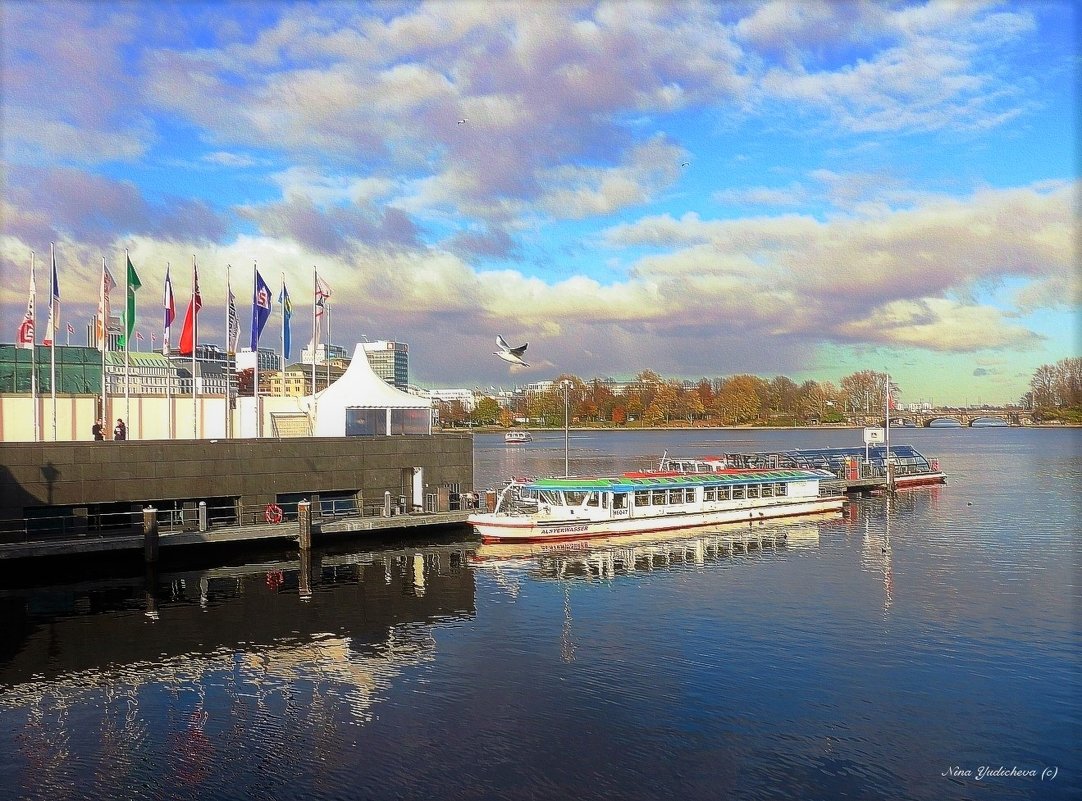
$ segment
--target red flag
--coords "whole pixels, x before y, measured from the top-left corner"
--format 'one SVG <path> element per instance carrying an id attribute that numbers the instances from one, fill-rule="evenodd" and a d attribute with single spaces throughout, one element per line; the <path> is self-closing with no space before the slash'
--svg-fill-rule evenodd
<path id="1" fill-rule="evenodd" d="M 199 292 L 197 271 L 193 267 L 193 295 L 185 315 L 179 345 L 179 354 L 184 355 L 193 355 L 194 345 L 196 317 L 201 307 L 201 298 Z"/>
<path id="2" fill-rule="evenodd" d="M 70 335 L 74 335 L 76 332 L 71 322 L 67 323 L 67 333 Z"/>

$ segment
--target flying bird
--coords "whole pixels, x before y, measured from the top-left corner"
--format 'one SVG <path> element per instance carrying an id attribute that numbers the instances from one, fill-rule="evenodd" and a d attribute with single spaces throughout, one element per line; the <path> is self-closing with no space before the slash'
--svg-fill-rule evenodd
<path id="1" fill-rule="evenodd" d="M 513 348 L 511 348 L 501 335 L 497 335 L 496 342 L 499 350 L 493 353 L 503 360 L 511 364 L 515 364 L 526 367 L 530 366 L 521 358 L 529 343 Z"/>
<path id="2" fill-rule="evenodd" d="M 463 118 L 457 121 L 459 125 L 464 124 L 467 122 L 468 122 L 468 118 Z"/>
<path id="3" fill-rule="evenodd" d="M 690 162 L 689 161 L 685 161 L 681 163 L 681 167 L 685 167 L 690 166 Z"/>

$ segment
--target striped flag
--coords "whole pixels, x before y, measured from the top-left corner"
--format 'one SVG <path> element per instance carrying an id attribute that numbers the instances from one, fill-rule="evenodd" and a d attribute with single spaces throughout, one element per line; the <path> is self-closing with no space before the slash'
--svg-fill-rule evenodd
<path id="1" fill-rule="evenodd" d="M 331 294 L 331 290 L 329 286 L 317 273 L 316 276 L 315 302 L 316 314 L 317 319 L 323 317 L 326 306 Z"/>
<path id="2" fill-rule="evenodd" d="M 164 299 L 163 297 L 164 315 L 163 348 L 163 355 L 168 355 L 170 348 L 170 332 L 171 326 L 175 318 L 175 308 L 174 297 L 170 278 L 169 267 L 167 264 L 167 272 L 165 280 Z"/>
<path id="3" fill-rule="evenodd" d="M 76 332 L 72 324 L 70 322 L 66 324 L 67 332 L 70 335 L 74 335 Z"/>
<path id="4" fill-rule="evenodd" d="M 19 326 L 16 341 L 16 347 L 26 349 L 33 349 L 35 345 L 35 301 L 36 289 L 34 264 L 32 259 L 31 268 L 30 291 L 27 308 L 23 319 Z"/>
<path id="5" fill-rule="evenodd" d="M 102 263 L 102 276 L 100 288 L 98 313 L 96 319 L 96 331 L 97 349 L 104 351 L 108 348 L 107 337 L 109 328 L 110 304 L 110 293 L 117 285 L 106 265 L 104 257 Z"/>
<path id="6" fill-rule="evenodd" d="M 126 282 L 126 301 L 124 343 L 127 348 L 134 330 L 136 315 L 136 291 L 141 288 L 141 284 L 130 258 L 126 256 L 127 275 Z"/>
<path id="7" fill-rule="evenodd" d="M 43 340 L 43 344 L 47 346 L 53 346 L 54 342 L 54 334 L 59 331 L 60 319 L 60 295 L 58 283 L 58 278 L 55 255 L 52 260 L 52 287 L 47 328 Z"/>
<path id="8" fill-rule="evenodd" d="M 229 274 L 230 265 L 227 265 L 227 294 L 228 298 L 227 309 L 227 338 L 226 345 L 228 354 L 233 356 L 236 352 L 237 345 L 239 338 L 239 324 L 236 307 L 235 296 L 231 289 Z"/>
<path id="9" fill-rule="evenodd" d="M 194 355 L 197 317 L 201 305 L 201 299 L 198 282 L 197 270 L 193 262 L 193 289 L 191 301 L 185 315 L 178 349 L 181 355 Z"/>
<path id="10" fill-rule="evenodd" d="M 283 359 L 287 361 L 290 357 L 291 345 L 291 339 L 290 322 L 293 311 L 292 304 L 284 280 L 278 301 L 283 307 Z"/>

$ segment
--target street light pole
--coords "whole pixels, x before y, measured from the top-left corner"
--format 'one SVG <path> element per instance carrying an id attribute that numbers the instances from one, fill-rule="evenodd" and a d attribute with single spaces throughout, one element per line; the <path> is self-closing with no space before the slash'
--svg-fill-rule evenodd
<path id="1" fill-rule="evenodd" d="M 563 390 L 564 404 L 564 429 L 565 471 L 564 476 L 568 478 L 569 474 L 568 442 L 569 444 L 569 398 L 568 394 L 570 382 L 565 380 L 560 383 Z"/>

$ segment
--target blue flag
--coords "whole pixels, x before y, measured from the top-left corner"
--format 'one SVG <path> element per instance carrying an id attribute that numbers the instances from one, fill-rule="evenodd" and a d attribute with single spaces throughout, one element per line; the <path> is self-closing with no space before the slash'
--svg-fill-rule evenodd
<path id="1" fill-rule="evenodd" d="M 290 322 L 293 310 L 286 286 L 283 280 L 281 292 L 278 300 L 283 309 L 283 354 L 285 361 L 290 358 L 291 345 Z"/>
<path id="2" fill-rule="evenodd" d="M 253 352 L 257 351 L 259 337 L 271 313 L 271 293 L 268 286 L 256 270 L 255 272 L 251 332 L 251 348 Z"/>

